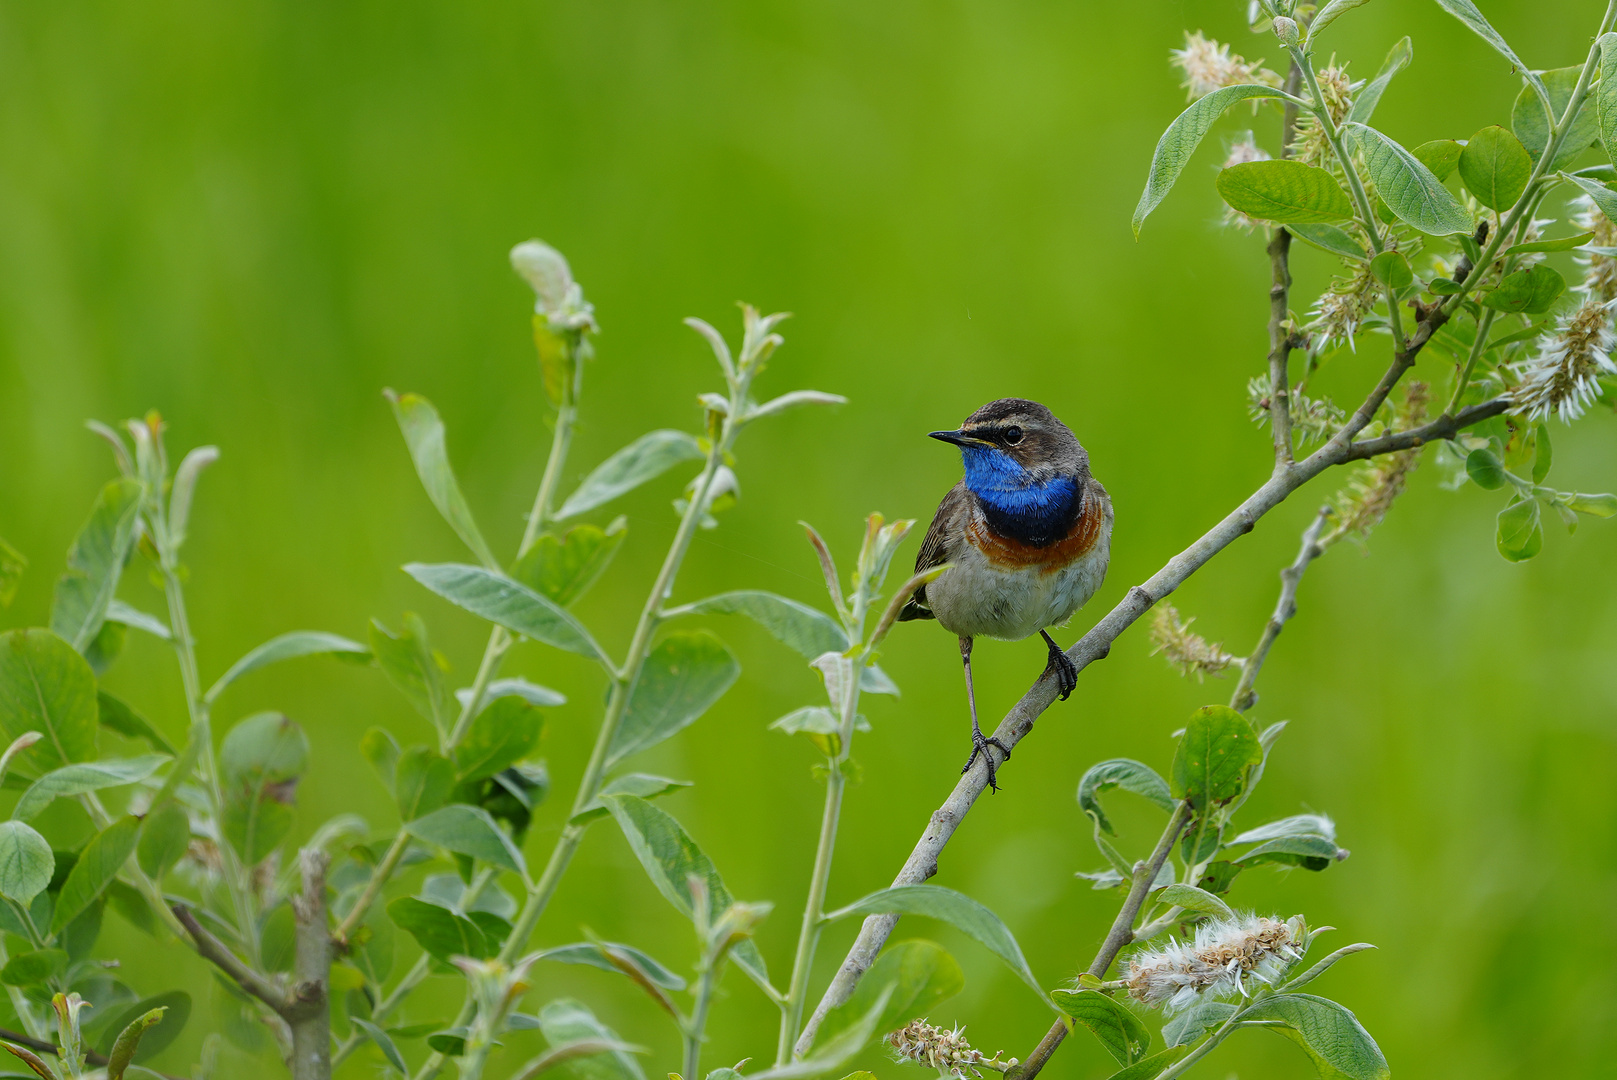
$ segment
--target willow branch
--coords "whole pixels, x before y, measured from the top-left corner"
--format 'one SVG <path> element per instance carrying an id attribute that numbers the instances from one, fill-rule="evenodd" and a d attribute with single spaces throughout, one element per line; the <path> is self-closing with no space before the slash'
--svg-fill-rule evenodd
<path id="1" fill-rule="evenodd" d="M 1288 365 L 1293 339 L 1289 327 L 1289 292 L 1292 282 L 1289 270 L 1290 233 L 1282 226 L 1276 225 L 1267 248 L 1271 262 L 1270 313 L 1268 328 L 1270 347 L 1268 357 L 1270 381 L 1270 419 L 1277 465 L 1290 465 L 1294 459 Z M 1290 158 L 1298 113 L 1297 104 L 1287 102 L 1282 123 L 1281 159 Z M 1295 96 L 1301 87 L 1302 71 L 1293 61 L 1286 84 L 1287 92 Z"/>
<path id="2" fill-rule="evenodd" d="M 1371 394 L 1336 435 L 1306 459 L 1289 466 L 1278 465 L 1271 477 L 1207 532 L 1172 558 L 1144 583 L 1131 587 L 1125 597 L 1066 652 L 1078 672 L 1109 654 L 1112 645 L 1122 633 L 1226 547 L 1253 529 L 1258 520 L 1298 489 L 1336 465 L 1422 444 L 1451 427 L 1455 430 L 1503 411 L 1508 402 L 1496 401 L 1397 435 L 1354 443 L 1353 437 L 1367 426 L 1444 316 L 1440 310 L 1428 310 Z M 986 762 L 964 774 L 929 823 L 893 882 L 894 886 L 922 883 L 936 874 L 940 854 L 987 785 Z M 849 999 L 857 982 L 874 961 L 898 920 L 897 914 L 870 915 L 796 1043 L 797 1054 L 806 1054 L 827 1012 Z M 1055 700 L 1058 688 L 1054 675 L 1042 675 L 1000 722 L 992 735 L 1010 751 L 1030 732 L 1037 719 Z"/>
<path id="3" fill-rule="evenodd" d="M 60 1056 L 59 1048 L 49 1040 L 38 1039 L 28 1035 L 0 1028 L 0 1041 L 12 1043 L 42 1053 L 48 1053 Z M 86 1047 L 84 1052 L 86 1061 L 94 1066 L 105 1066 L 110 1062 L 106 1056 Z M 186 1078 L 148 1069 L 147 1071 L 166 1080 L 186 1080 Z"/>
<path id="4" fill-rule="evenodd" d="M 1231 707 L 1242 712 L 1250 710 L 1256 703 L 1255 683 L 1269 652 L 1284 626 L 1296 613 L 1296 594 L 1303 575 L 1312 561 L 1323 553 L 1320 538 L 1329 515 L 1328 508 L 1321 508 L 1303 534 L 1299 552 L 1294 561 L 1280 572 L 1282 587 L 1274 611 L 1265 625 L 1257 645 L 1242 666 L 1242 674 L 1232 695 Z"/>
<path id="5" fill-rule="evenodd" d="M 198 954 L 219 968 L 249 994 L 257 998 L 267 1005 L 279 1016 L 283 1016 L 289 1006 L 289 999 L 279 986 L 241 961 L 228 947 L 202 925 L 188 907 L 182 904 L 172 906 L 174 915 L 186 929 Z"/>

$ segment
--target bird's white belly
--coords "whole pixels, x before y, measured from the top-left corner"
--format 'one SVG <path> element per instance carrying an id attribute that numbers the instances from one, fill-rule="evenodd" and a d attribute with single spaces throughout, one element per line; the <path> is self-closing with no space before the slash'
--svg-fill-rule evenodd
<path id="1" fill-rule="evenodd" d="M 1065 623 L 1101 586 L 1109 559 L 1109 519 L 1091 549 L 1062 569 L 1049 570 L 1040 566 L 1013 568 L 993 565 L 986 554 L 971 544 L 961 544 L 949 570 L 927 587 L 927 602 L 942 627 L 959 636 L 984 636 L 1006 640 L 1022 640 L 1049 626 Z"/>

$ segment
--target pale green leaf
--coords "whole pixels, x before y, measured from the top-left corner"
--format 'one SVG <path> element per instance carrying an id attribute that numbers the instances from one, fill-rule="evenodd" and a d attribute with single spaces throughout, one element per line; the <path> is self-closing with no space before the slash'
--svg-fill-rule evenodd
<path id="1" fill-rule="evenodd" d="M 1261 761 L 1263 753 L 1257 736 L 1245 716 L 1225 706 L 1209 706 L 1198 710 L 1191 718 L 1176 750 L 1172 770 L 1172 789 L 1175 796 L 1188 799 L 1198 810 L 1234 798 L 1243 791 L 1247 768 Z"/>
<path id="2" fill-rule="evenodd" d="M 55 859 L 49 843 L 35 830 L 20 821 L 0 822 L 0 895 L 26 906 L 49 884 L 54 872 Z"/>
<path id="3" fill-rule="evenodd" d="M 50 923 L 50 933 L 57 934 L 97 899 L 126 863 L 136 847 L 140 825 L 139 820 L 131 815 L 118 819 L 90 840 L 79 854 L 57 896 Z"/>
<path id="4" fill-rule="evenodd" d="M 66 765 L 46 774 L 29 786 L 17 803 L 12 814 L 13 820 L 30 821 L 46 808 L 54 799 L 138 782 L 153 774 L 171 756 L 163 754 L 148 754 L 133 758 L 104 760 Z"/>
<path id="5" fill-rule="evenodd" d="M 1413 51 L 1411 39 L 1406 35 L 1392 47 L 1377 74 L 1355 96 L 1346 120 L 1364 124 L 1369 123 L 1390 81 L 1412 61 Z"/>
<path id="6" fill-rule="evenodd" d="M 1157 893 L 1155 899 L 1159 902 L 1227 919 L 1234 919 L 1234 913 L 1226 903 L 1217 896 L 1191 885 L 1174 883 Z"/>
<path id="7" fill-rule="evenodd" d="M 1285 1026 L 1272 1029 L 1298 1043 L 1326 1075 L 1345 1077 L 1349 1080 L 1386 1080 L 1391 1074 L 1383 1054 L 1352 1012 L 1335 1002 L 1311 995 L 1287 993 L 1260 999 L 1240 1014 L 1239 1021 L 1276 1020 Z"/>
<path id="8" fill-rule="evenodd" d="M 1535 162 L 1549 145 L 1551 126 L 1540 101 L 1530 89 L 1524 87 L 1512 107 L 1511 126 L 1516 136 Z M 1559 151 L 1549 167 L 1552 172 L 1567 167 L 1583 152 L 1600 140 L 1600 120 L 1597 110 L 1584 101 L 1566 134 Z M 1542 72 L 1542 82 L 1549 96 L 1557 124 L 1570 102 L 1584 68 L 1580 65 Z"/>
<path id="9" fill-rule="evenodd" d="M 1343 129 L 1351 133 L 1363 151 L 1366 169 L 1376 186 L 1378 195 L 1396 216 L 1420 231 L 1438 236 L 1471 232 L 1473 228 L 1471 217 L 1464 207 L 1423 163 L 1402 146 L 1382 133 L 1363 124 L 1349 123 Z"/>
<path id="10" fill-rule="evenodd" d="M 948 923 L 988 948 L 1042 997 L 1044 992 L 1034 977 L 1020 948 L 1011 932 L 991 910 L 970 897 L 951 889 L 930 885 L 901 885 L 879 890 L 827 916 L 832 919 L 879 914 L 914 915 L 937 919 Z"/>
<path id="11" fill-rule="evenodd" d="M 445 428 L 434 407 L 425 397 L 411 393 L 399 395 L 390 390 L 383 391 L 391 405 L 422 483 L 431 501 L 456 533 L 485 566 L 497 565 L 473 518 L 449 462 L 445 440 Z"/>
<path id="12" fill-rule="evenodd" d="M 739 676 L 740 664 L 716 637 L 704 631 L 671 633 L 651 650 L 633 687 L 621 721 L 608 748 L 607 768 L 672 736 L 695 721 L 723 695 Z"/>
<path id="13" fill-rule="evenodd" d="M 1109 995 L 1094 989 L 1084 989 L 1076 991 L 1060 990 L 1052 992 L 1051 998 L 1062 1012 L 1087 1028 L 1120 1065 L 1127 1066 L 1144 1058 L 1150 1042 L 1150 1034 L 1138 1017 Z"/>
<path id="14" fill-rule="evenodd" d="M 356 659 L 368 656 L 370 651 L 365 646 L 334 634 L 315 631 L 296 631 L 280 635 L 249 651 L 227 670 L 205 694 L 204 701 L 211 703 L 231 684 L 243 675 L 270 664 L 285 660 L 312 655 L 347 655 Z"/>
<path id="15" fill-rule="evenodd" d="M 1502 127 L 1496 125 L 1482 128 L 1469 139 L 1458 160 L 1458 169 L 1465 186 L 1483 205 L 1496 210 L 1505 210 L 1513 206 L 1524 190 L 1533 170 L 1532 159 L 1517 137 Z"/>
<path id="16" fill-rule="evenodd" d="M 22 759 L 43 771 L 75 761 L 90 760 L 97 756 L 99 717 L 95 676 L 87 661 L 65 640 L 48 630 L 33 628 L 0 632 L 0 727 L 11 740 L 33 731 L 45 736 L 25 752 Z"/>
<path id="17" fill-rule="evenodd" d="M 81 653 L 87 649 L 100 630 L 135 539 L 137 518 L 143 495 L 141 483 L 130 479 L 117 479 L 107 484 L 100 492 L 90 517 L 71 545 L 67 559 L 67 570 L 56 586 L 51 615 L 51 629 Z"/>
<path id="18" fill-rule="evenodd" d="M 1296 237 L 1329 253 L 1356 260 L 1363 260 L 1367 254 L 1362 244 L 1346 231 L 1334 225 L 1319 223 L 1306 224 L 1288 223 L 1285 229 Z"/>
<path id="19" fill-rule="evenodd" d="M 599 577 L 621 546 L 627 534 L 626 519 L 620 516 L 604 530 L 592 524 L 576 525 L 561 536 L 547 533 L 538 537 L 532 547 L 511 567 L 509 576 L 562 607 L 566 607 L 584 593 Z"/>
<path id="20" fill-rule="evenodd" d="M 593 471 L 586 478 L 555 514 L 553 519 L 560 521 L 581 515 L 624 494 L 682 462 L 700 460 L 706 456 L 695 437 L 685 432 L 672 430 L 655 430 L 615 453 Z"/>
<path id="21" fill-rule="evenodd" d="M 538 1015 L 540 1029 L 548 1044 L 554 1049 L 588 1040 L 617 1044 L 622 1042 L 614 1031 L 601 1023 L 585 1005 L 573 999 L 560 999 L 543 1006 Z M 564 1067 L 578 1080 L 646 1080 L 638 1062 L 627 1051 L 615 1050 L 607 1053 L 574 1057 L 566 1062 Z"/>
<path id="22" fill-rule="evenodd" d="M 411 563 L 404 567 L 405 572 L 431 591 L 468 611 L 514 632 L 567 651 L 595 659 L 610 667 L 610 660 L 581 623 L 569 613 L 527 587 L 499 573 L 463 564 L 431 564 Z"/>
<path id="23" fill-rule="evenodd" d="M 1108 833 L 1115 833 L 1100 804 L 1098 796 L 1109 788 L 1117 787 L 1145 798 L 1161 809 L 1172 812 L 1174 801 L 1166 781 L 1146 764 L 1130 759 L 1113 759 L 1090 766 L 1081 779 L 1076 793 L 1080 807 L 1094 814 L 1101 829 Z"/>
<path id="24" fill-rule="evenodd" d="M 404 826 L 406 832 L 421 840 L 519 874 L 526 874 L 525 860 L 511 839 L 484 809 L 458 803 L 445 806 Z"/>
<path id="25" fill-rule="evenodd" d="M 1240 163 L 1221 170 L 1214 185 L 1228 206 L 1252 218 L 1283 223 L 1311 223 L 1330 222 L 1353 218 L 1353 206 L 1346 192 L 1327 170 L 1292 160 L 1281 159 Z"/>

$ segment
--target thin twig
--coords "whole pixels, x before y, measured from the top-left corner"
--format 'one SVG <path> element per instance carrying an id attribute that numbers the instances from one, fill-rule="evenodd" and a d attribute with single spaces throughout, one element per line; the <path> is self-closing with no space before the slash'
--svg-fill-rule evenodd
<path id="1" fill-rule="evenodd" d="M 231 950 L 200 923 L 190 909 L 182 904 L 175 904 L 171 909 L 188 933 L 198 954 L 213 964 L 234 980 L 243 990 L 264 1002 L 279 1016 L 284 1016 L 289 1004 L 287 996 L 275 983 L 246 965 Z"/>
<path id="2" fill-rule="evenodd" d="M 1321 508 L 1303 534 L 1299 552 L 1295 560 L 1280 572 L 1282 587 L 1274 611 L 1263 630 L 1258 643 L 1242 667 L 1242 673 L 1232 696 L 1232 708 L 1242 712 L 1250 710 L 1257 700 L 1255 682 L 1269 652 L 1284 626 L 1295 614 L 1297 589 L 1303 575 L 1311 562 L 1324 552 L 1319 540 L 1329 516 L 1328 508 Z"/>
<path id="3" fill-rule="evenodd" d="M 1289 317 L 1289 292 L 1292 282 L 1289 270 L 1291 235 L 1284 226 L 1276 225 L 1267 248 L 1271 261 L 1272 275 L 1269 325 L 1270 421 L 1277 465 L 1290 465 L 1294 459 L 1288 365 L 1293 336 L 1287 324 Z M 1282 125 L 1281 159 L 1290 158 L 1298 111 L 1297 106 L 1289 101 L 1285 107 Z M 1286 91 L 1295 97 L 1301 87 L 1302 71 L 1293 60 L 1286 84 Z"/>
<path id="4" fill-rule="evenodd" d="M 1096 956 L 1088 969 L 1088 974 L 1098 978 L 1103 976 L 1122 949 L 1134 940 L 1133 924 L 1158 874 L 1191 816 L 1191 808 L 1188 802 L 1181 800 L 1149 859 L 1135 863 L 1129 892 Z M 1032 1080 L 1063 1041 L 1068 1031 L 1067 1021 L 1063 1018 L 1056 1021 L 1040 1042 L 1021 1064 L 1007 1072 L 1007 1080 Z"/>

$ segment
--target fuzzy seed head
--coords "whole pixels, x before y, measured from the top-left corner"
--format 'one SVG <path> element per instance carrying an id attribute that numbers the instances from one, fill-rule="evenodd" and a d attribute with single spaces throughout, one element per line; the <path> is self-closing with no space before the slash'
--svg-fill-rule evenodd
<path id="1" fill-rule="evenodd" d="M 1313 350 L 1317 353 L 1324 352 L 1334 344 L 1354 345 L 1354 338 L 1366 317 L 1372 313 L 1380 295 L 1380 286 L 1370 271 L 1369 263 L 1350 264 L 1347 272 L 1334 278 L 1331 285 L 1317 300 L 1304 331 L 1313 337 Z"/>
<path id="2" fill-rule="evenodd" d="M 1001 1062 L 997 1056 L 989 1058 L 971 1046 L 963 1034 L 963 1028 L 945 1029 L 931 1025 L 924 1019 L 916 1019 L 886 1036 L 885 1041 L 896 1060 L 930 1066 L 943 1075 L 959 1078 L 981 1077 L 983 1068 L 1003 1072 L 1006 1067 L 1017 1063 L 1015 1058 Z"/>
<path id="3" fill-rule="evenodd" d="M 1324 441 L 1345 419 L 1343 411 L 1328 398 L 1312 398 L 1294 389 L 1288 389 L 1294 441 L 1301 445 L 1314 441 Z M 1249 418 L 1261 426 L 1270 423 L 1273 395 L 1269 374 L 1265 374 L 1249 379 L 1247 387 Z"/>
<path id="4" fill-rule="evenodd" d="M 1292 156 L 1305 164 L 1331 167 L 1334 171 L 1339 167 L 1323 127 L 1312 114 L 1305 114 L 1298 119 L 1292 144 Z M 1345 120 L 1352 106 L 1354 94 L 1363 84 L 1353 82 L 1346 73 L 1346 64 L 1337 66 L 1334 62 L 1319 71 L 1317 77 L 1324 100 L 1334 124 L 1339 125 Z"/>
<path id="5" fill-rule="evenodd" d="M 1617 298 L 1617 259 L 1602 255 L 1579 255 L 1577 260 L 1584 270 L 1584 277 L 1577 289 L 1589 298 L 1608 303 Z M 1617 247 L 1617 227 L 1594 203 L 1588 196 L 1582 195 L 1573 201 L 1575 212 L 1572 220 L 1575 226 L 1594 235 L 1589 245 L 1599 247 Z"/>
<path id="6" fill-rule="evenodd" d="M 1278 74 L 1262 67 L 1262 59 L 1249 62 L 1239 55 L 1231 53 L 1230 46 L 1204 36 L 1198 31 L 1186 33 L 1185 48 L 1170 51 L 1170 63 L 1181 70 L 1185 77 L 1182 86 L 1188 91 L 1188 99 L 1194 101 L 1222 87 L 1244 84 L 1262 84 L 1279 88 L 1282 80 Z"/>
<path id="7" fill-rule="evenodd" d="M 1409 473 L 1417 467 L 1421 451 L 1416 448 L 1374 458 L 1364 464 L 1335 497 L 1330 511 L 1335 527 L 1321 542 L 1325 548 L 1346 536 L 1362 542 L 1385 518 L 1395 500 L 1405 489 Z M 1412 381 L 1408 386 L 1403 404 L 1398 413 L 1398 428 L 1405 430 L 1418 426 L 1424 421 L 1429 401 L 1429 387 L 1421 381 Z"/>
<path id="8" fill-rule="evenodd" d="M 1299 960 L 1303 929 L 1300 917 L 1285 923 L 1269 917 L 1246 914 L 1230 919 L 1213 919 L 1198 927 L 1192 942 L 1171 941 L 1162 948 L 1140 952 L 1131 959 L 1125 983 L 1132 999 L 1171 1014 L 1184 1009 L 1204 997 L 1222 998 L 1248 995 L 1251 980 L 1273 984 L 1289 966 Z"/>
<path id="9" fill-rule="evenodd" d="M 1242 665 L 1242 659 L 1226 652 L 1220 643 L 1210 643 L 1189 628 L 1194 619 L 1182 620 L 1179 612 L 1172 605 L 1162 605 L 1155 610 L 1151 627 L 1152 655 L 1161 653 L 1187 677 L 1194 674 L 1200 682 L 1207 674 L 1217 677 L 1230 667 Z"/>
<path id="10" fill-rule="evenodd" d="M 1617 341 L 1612 328 L 1611 303 L 1591 298 L 1559 323 L 1555 334 L 1547 338 L 1535 356 L 1516 367 L 1515 373 L 1521 380 L 1513 395 L 1516 406 L 1534 421 L 1555 416 L 1567 423 L 1580 417 L 1601 392 L 1600 378 L 1617 374 L 1611 355 Z"/>

